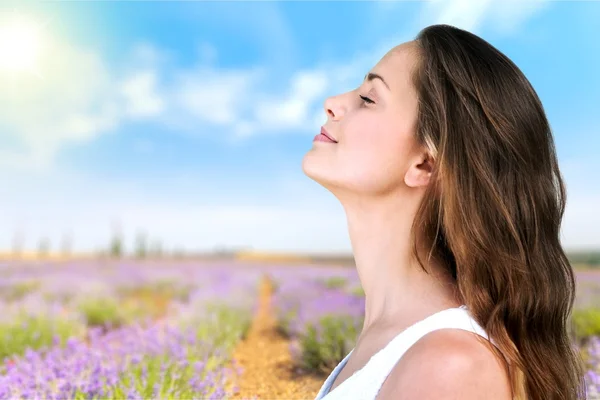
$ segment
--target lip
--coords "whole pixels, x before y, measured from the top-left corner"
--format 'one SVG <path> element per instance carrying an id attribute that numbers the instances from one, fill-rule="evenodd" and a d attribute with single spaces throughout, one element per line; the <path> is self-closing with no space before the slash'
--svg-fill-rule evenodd
<path id="1" fill-rule="evenodd" d="M 338 143 L 336 139 L 328 133 L 326 129 L 323 127 L 321 127 L 321 129 L 320 133 L 328 138 L 333 141 L 333 142 Z"/>

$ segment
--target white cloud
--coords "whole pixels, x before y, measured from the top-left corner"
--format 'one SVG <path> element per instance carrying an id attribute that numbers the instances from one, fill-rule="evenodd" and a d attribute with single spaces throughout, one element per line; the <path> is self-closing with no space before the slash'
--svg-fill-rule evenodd
<path id="1" fill-rule="evenodd" d="M 492 26 L 505 33 L 511 33 L 528 18 L 549 4 L 546 0 L 480 0 L 476 1 L 468 0 L 431 0 L 426 3 L 418 20 L 422 26 L 441 23 L 453 25 L 469 31 L 478 32 L 483 26 L 487 27 Z"/>
<path id="2" fill-rule="evenodd" d="M 433 0 L 426 3 L 421 16 L 426 24 L 433 24 L 444 23 L 454 25 L 463 29 L 470 30 L 476 29 L 484 19 L 492 4 L 492 0 L 480 0 L 475 2 L 467 0 L 456 0 L 452 1 L 438 0 Z"/>
<path id="3" fill-rule="evenodd" d="M 273 98 L 259 103 L 256 107 L 254 113 L 258 126 L 268 129 L 287 129 L 302 128 L 311 122 L 309 114 L 311 109 L 317 100 L 318 102 L 327 91 L 329 82 L 328 75 L 325 71 L 314 70 L 312 71 L 301 71 L 294 75 L 291 80 L 291 86 L 287 95 L 282 98 L 274 95 Z"/>
<path id="4" fill-rule="evenodd" d="M 302 131 L 311 132 L 318 127 L 314 122 L 321 121 L 322 103 L 326 95 L 348 90 L 360 82 L 362 75 L 390 48 L 409 37 L 388 38 L 375 48 L 334 65 L 320 65 L 314 68 L 299 71 L 272 90 L 271 71 L 255 67 L 235 70 L 225 70 L 212 66 L 217 53 L 209 42 L 201 42 L 198 46 L 199 63 L 187 69 L 178 69 L 168 65 L 172 55 L 143 41 L 133 49 L 129 69 L 120 76 L 117 71 L 110 70 L 100 56 L 91 51 L 75 48 L 48 33 L 46 52 L 40 62 L 43 78 L 30 77 L 18 83 L 18 91 L 0 91 L 0 118 L 7 130 L 2 134 L 12 135 L 25 145 L 26 151 L 3 158 L 2 164 L 48 167 L 55 153 L 66 143 L 90 141 L 100 134 L 118 130 L 124 123 L 141 118 L 150 119 L 181 131 L 197 134 L 212 130 L 210 126 L 218 126 L 238 139 L 260 134 L 279 134 Z M 450 22 L 467 29 L 476 29 L 491 20 L 512 27 L 541 8 L 543 2 L 501 2 L 486 0 L 474 3 L 466 0 L 442 1 L 425 2 L 422 15 L 423 23 Z M 266 42 L 268 48 L 289 49 L 294 41 L 284 19 L 275 5 L 260 5 L 260 9 L 272 17 L 269 23 L 258 27 L 244 18 L 240 8 L 229 9 L 225 19 L 235 24 L 241 32 L 252 33 Z"/>
<path id="5" fill-rule="evenodd" d="M 52 54 L 56 67 L 47 67 L 43 81 L 32 80 L 19 83 L 19 91 L 12 93 L 3 91 L 0 95 L 0 118 L 7 129 L 3 133 L 18 139 L 25 147 L 25 151 L 19 154 L 12 153 L 1 161 L 5 168 L 9 162 L 12 166 L 50 168 L 54 155 L 67 143 L 91 141 L 99 135 L 117 131 L 125 123 L 142 119 L 150 120 L 182 132 L 200 135 L 212 130 L 215 126 L 238 137 L 246 137 L 263 132 L 283 133 L 292 129 L 303 129 L 311 120 L 313 103 L 323 94 L 328 82 L 326 75 L 319 71 L 302 71 L 293 77 L 288 90 L 281 92 L 268 92 L 269 77 L 264 69 L 256 68 L 226 70 L 200 64 L 184 69 L 160 67 L 168 57 L 147 43 L 143 43 L 133 51 L 132 63 L 137 68 L 130 68 L 122 78 L 108 68 L 96 54 L 75 49 L 56 40 Z"/>
<path id="6" fill-rule="evenodd" d="M 186 123 L 194 121 L 218 125 L 230 126 L 237 122 L 252 98 L 251 94 L 259 77 L 260 71 L 244 70 L 218 70 L 208 67 L 202 67 L 177 73 L 176 82 L 170 92 L 171 99 L 175 109 L 173 114 L 178 115 L 182 112 L 186 113 Z"/>
<path id="7" fill-rule="evenodd" d="M 45 38 L 46 50 L 39 62 L 42 78 L 31 75 L 22 75 L 18 82 L 14 82 L 14 90 L 0 90 L 0 118 L 4 127 L 2 135 L 8 135 L 17 139 L 24 147 L 24 151 L 13 156 L 10 160 L 3 158 L 0 163 L 8 161 L 14 164 L 32 168 L 36 166 L 41 167 L 49 163 L 54 152 L 64 143 L 89 140 L 102 132 L 109 131 L 119 122 L 119 108 L 116 102 L 114 83 L 108 70 L 98 55 L 93 52 L 77 49 L 48 35 Z M 8 79 L 5 84 L 10 85 Z"/>
<path id="8" fill-rule="evenodd" d="M 131 51 L 131 57 L 129 61 L 131 67 L 131 71 L 135 71 L 150 68 L 156 68 L 163 67 L 171 61 L 172 55 L 164 49 L 158 50 L 153 43 L 146 41 L 141 41 L 136 44 Z"/>
<path id="9" fill-rule="evenodd" d="M 111 70 L 97 54 L 54 40 L 43 64 L 43 79 L 32 78 L 19 84 L 19 93 L 0 92 L 0 119 L 25 146 L 20 152 L 0 151 L 0 162 L 13 168 L 20 166 L 46 168 L 51 165 L 53 155 L 65 144 L 92 140 L 99 135 L 117 131 L 125 123 L 142 118 L 188 133 L 207 134 L 213 126 L 231 134 L 231 143 L 260 134 L 283 134 L 300 131 L 311 132 L 326 120 L 322 105 L 325 96 L 352 89 L 388 49 L 412 37 L 399 35 L 381 41 L 379 45 L 333 64 L 322 64 L 298 71 L 274 86 L 269 70 L 257 67 L 242 69 L 220 69 L 214 66 L 218 55 L 210 42 L 198 44 L 198 63 L 187 68 L 174 68 L 169 52 L 141 42 L 133 51 L 127 71 Z M 32 188 L 18 182 L 5 180 L 0 193 L 0 208 L 9 212 L 0 214 L 0 226 L 10 227 L 0 231 L 0 248 L 11 246 L 13 228 L 23 226 L 31 249 L 42 235 L 58 239 L 64 230 L 73 232 L 76 248 L 89 250 L 108 241 L 111 221 L 122 220 L 130 244 L 136 230 L 142 228 L 171 245 L 191 248 L 211 248 L 217 245 L 251 245 L 257 249 L 346 251 L 350 249 L 343 211 L 329 193 L 308 179 L 295 173 L 277 183 L 281 197 L 272 200 L 266 193 L 264 201 L 251 206 L 241 195 L 237 204 L 210 206 L 211 198 L 197 198 L 199 205 L 179 204 L 176 200 L 149 203 L 147 194 L 123 187 L 62 179 Z M 423 25 L 442 22 L 473 30 L 495 21 L 496 26 L 511 29 L 541 8 L 538 2 L 507 3 L 450 1 L 426 3 L 423 9 Z M 563 228 L 565 245 L 600 246 L 599 220 L 593 206 L 600 203 L 598 195 L 585 195 L 583 190 L 570 198 Z M 272 46 L 269 66 L 274 59 L 284 60 L 291 54 L 292 37 L 280 18 L 257 34 Z M 146 153 L 154 151 L 153 145 L 145 140 L 134 143 L 135 151 Z M 223 189 L 206 185 L 215 199 Z M 319 204 L 319 210 L 307 209 L 311 204 Z M 186 198 L 173 191 L 172 199 Z M 202 187 L 202 182 L 192 181 L 188 183 Z M 275 53 L 277 48 L 285 49 L 282 54 Z M 44 193 L 44 203 L 38 200 Z"/>
<path id="10" fill-rule="evenodd" d="M 215 61 L 217 55 L 212 43 L 200 42 L 197 49 L 198 64 L 189 68 L 176 68 L 168 63 L 175 58 L 167 50 L 155 48 L 151 43 L 141 42 L 132 49 L 127 69 L 120 71 L 109 68 L 103 59 L 93 51 L 72 46 L 65 40 L 53 35 L 51 23 L 45 33 L 45 50 L 38 64 L 43 77 L 27 76 L 14 84 L 16 90 L 0 90 L 0 118 L 3 128 L 0 134 L 17 140 L 22 148 L 19 152 L 2 150 L 0 163 L 4 168 L 35 169 L 50 168 L 57 152 L 68 143 L 91 141 L 99 135 L 117 131 L 127 122 L 145 119 L 190 133 L 200 134 L 210 130 L 213 124 L 241 136 L 247 136 L 256 131 L 259 124 L 252 116 L 252 106 L 261 100 L 277 96 L 261 90 L 259 78 L 261 71 L 257 68 L 224 71 L 209 65 Z M 239 12 L 245 5 L 224 10 L 218 5 L 219 12 L 204 17 L 233 23 L 243 33 L 264 42 L 268 63 L 280 66 L 292 59 L 294 45 L 289 27 L 274 3 L 250 6 L 245 12 Z M 257 18 L 248 18 L 250 11 Z"/>
<path id="11" fill-rule="evenodd" d="M 164 101 L 158 93 L 156 71 L 141 71 L 126 80 L 122 85 L 121 92 L 125 99 L 126 107 L 125 111 L 128 116 L 132 118 L 146 118 L 155 116 L 161 114 L 165 107 Z"/>
<path id="12" fill-rule="evenodd" d="M 56 131 L 64 132 L 69 135 L 64 137 L 65 139 L 74 140 L 88 140 L 99 134 L 110 130 L 116 126 L 119 116 L 119 111 L 116 105 L 110 103 L 106 103 L 101 106 L 98 111 L 94 112 L 66 115 L 61 125 L 57 126 Z M 51 145 L 54 138 L 50 137 L 48 145 Z"/>

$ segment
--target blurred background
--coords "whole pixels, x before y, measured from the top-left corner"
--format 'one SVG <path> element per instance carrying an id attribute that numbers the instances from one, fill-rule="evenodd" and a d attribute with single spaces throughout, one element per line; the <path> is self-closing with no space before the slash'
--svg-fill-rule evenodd
<path id="1" fill-rule="evenodd" d="M 27 350 L 52 349 L 53 339 L 88 338 L 92 327 L 127 326 L 144 316 L 156 321 L 168 314 L 180 323 L 199 311 L 197 298 L 225 298 L 251 282 L 245 298 L 252 306 L 225 320 L 243 321 L 232 329 L 227 341 L 234 347 L 243 340 L 262 340 L 249 326 L 272 323 L 280 327 L 282 346 L 290 348 L 290 359 L 303 359 L 305 370 L 327 372 L 350 350 L 360 322 L 360 302 L 337 300 L 337 314 L 350 315 L 353 330 L 333 324 L 326 339 L 304 327 L 297 299 L 277 298 L 277 287 L 306 279 L 316 299 L 346 288 L 345 294 L 360 297 L 360 285 L 352 269 L 352 255 L 342 206 L 327 191 L 302 174 L 301 161 L 325 120 L 323 103 L 326 97 L 357 88 L 365 74 L 393 46 L 411 39 L 427 24 L 448 23 L 477 33 L 504 52 L 523 70 L 540 96 L 553 130 L 561 168 L 569 194 L 560 238 L 579 274 L 582 313 L 576 336 L 583 347 L 600 334 L 600 1 L 129 2 L 4 0 L 0 3 L 0 258 L 2 259 L 3 311 L 12 310 L 0 325 L 0 355 L 12 363 Z M 86 384 L 76 390 L 83 396 L 131 392 L 145 398 L 172 384 L 157 378 L 144 383 L 144 390 L 130 382 L 123 384 L 122 371 L 132 371 L 131 364 L 118 364 L 112 384 Z M 309 385 L 297 375 L 287 375 L 288 382 L 302 382 L 312 392 L 273 387 L 261 396 L 244 374 L 240 391 L 261 398 L 314 397 L 322 380 L 319 376 Z M 214 376 L 183 389 L 179 394 L 225 396 Z M 2 371 L 11 391 L 1 393 L 27 397 L 27 391 L 10 369 Z M 42 323 L 38 315 L 51 315 L 43 306 L 49 298 L 59 302 L 54 314 L 62 316 Z M 261 309 L 259 298 L 279 299 L 274 303 L 287 305 L 275 313 Z M 223 350 L 224 363 L 253 358 Z M 68 314 L 77 319 L 76 327 L 59 325 L 54 322 Z M 597 373 L 599 362 L 590 360 L 590 378 L 600 387 Z M 274 376 L 268 365 L 244 367 Z M 236 281 L 217 272 L 236 268 Z M 146 357 L 149 350 L 137 348 L 129 353 Z M 125 316 L 117 304 L 134 304 Z M 265 290 L 259 282 L 269 275 L 271 284 Z M 225 285 L 210 296 L 204 288 Z M 260 309 L 277 322 L 263 322 Z M 43 365 L 30 353 L 29 365 Z M 122 392 L 103 392 L 107 387 L 121 387 Z M 64 386 L 64 395 L 75 393 L 72 386 Z M 26 318 L 25 325 L 14 325 L 15 318 Z M 250 274 L 241 279 L 239 265 Z"/>
<path id="2" fill-rule="evenodd" d="M 300 162 L 325 120 L 323 99 L 358 86 L 366 72 L 394 45 L 413 38 L 421 27 L 438 22 L 452 23 L 480 34 L 514 60 L 531 81 L 542 100 L 554 132 L 561 167 L 568 186 L 568 204 L 563 226 L 563 245 L 570 251 L 600 249 L 600 189 L 598 171 L 600 82 L 599 5 L 595 2 L 550 1 L 314 2 L 114 2 L 58 1 L 32 2 L 3 0 L 1 7 L 0 94 L 0 248 L 4 253 L 63 252 L 90 254 L 106 251 L 115 237 L 122 239 L 122 252 L 132 255 L 139 240 L 167 253 L 177 251 L 193 253 L 245 249 L 270 252 L 350 253 L 343 209 L 329 193 L 303 175 Z"/>

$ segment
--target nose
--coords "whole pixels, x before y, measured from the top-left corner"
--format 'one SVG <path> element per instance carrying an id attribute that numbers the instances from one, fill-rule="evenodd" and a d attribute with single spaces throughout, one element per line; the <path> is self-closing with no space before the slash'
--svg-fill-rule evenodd
<path id="1" fill-rule="evenodd" d="M 327 98 L 324 103 L 324 109 L 328 117 L 334 121 L 339 120 L 342 118 L 344 112 L 344 108 L 340 100 L 337 96 L 333 96 Z"/>

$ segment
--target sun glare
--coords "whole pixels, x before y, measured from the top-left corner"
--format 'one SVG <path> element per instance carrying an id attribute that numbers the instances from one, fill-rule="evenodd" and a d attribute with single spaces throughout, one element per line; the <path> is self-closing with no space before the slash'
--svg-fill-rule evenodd
<path id="1" fill-rule="evenodd" d="M 43 48 L 43 44 L 40 25 L 34 21 L 23 16 L 14 13 L 7 17 L 0 19 L 0 71 L 8 71 L 12 73 L 16 73 L 24 71 L 38 75 L 37 64 L 39 57 Z"/>

